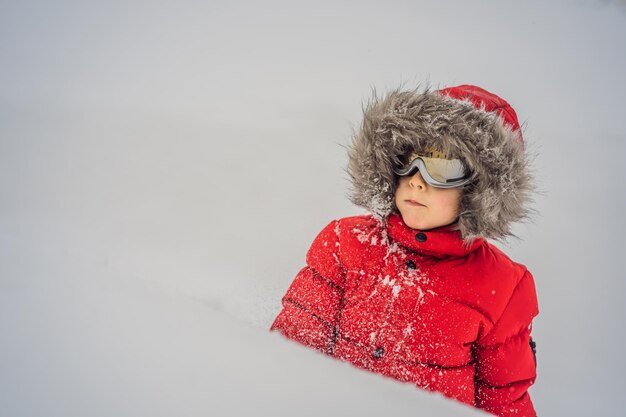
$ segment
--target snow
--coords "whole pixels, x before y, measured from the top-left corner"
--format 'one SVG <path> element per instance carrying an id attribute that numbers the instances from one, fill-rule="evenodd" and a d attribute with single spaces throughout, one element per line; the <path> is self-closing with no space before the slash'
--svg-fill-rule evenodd
<path id="1" fill-rule="evenodd" d="M 348 202 L 345 149 L 372 86 L 382 92 L 403 82 L 409 88 L 426 79 L 435 86 L 474 83 L 503 96 L 517 110 L 530 151 L 538 153 L 535 168 L 541 174 L 534 222 L 515 227 L 522 240 L 499 246 L 515 260 L 527 265 L 536 279 L 541 315 L 532 323 L 540 376 L 530 393 L 541 416 L 611 416 L 623 414 L 620 400 L 626 364 L 622 351 L 625 283 L 619 262 L 624 232 L 624 176 L 619 158 L 625 153 L 622 97 L 626 96 L 626 24 L 626 7 L 618 1 L 499 2 L 323 3 L 295 5 L 290 2 L 237 3 L 199 2 L 171 3 L 119 2 L 13 2 L 4 6 L 0 19 L 0 397 L 0 416 L 165 415 L 238 415 L 253 411 L 276 415 L 320 415 L 330 409 L 339 413 L 446 416 L 479 414 L 453 402 L 353 368 L 293 344 L 266 330 L 279 310 L 279 300 L 301 266 L 313 237 L 333 219 L 363 213 Z"/>
<path id="2" fill-rule="evenodd" d="M 146 415 L 165 416 L 248 415 L 254 413 L 283 416 L 293 415 L 316 416 L 329 412 L 347 414 L 357 412 L 366 415 L 401 415 L 414 408 L 430 416 L 484 415 L 434 395 L 354 368 L 285 340 L 280 335 L 233 320 L 210 304 L 175 292 L 168 288 L 140 279 L 129 278 L 124 272 L 57 248 L 33 249 L 33 245 L 5 239 L 1 258 L 3 277 L 26 278 L 9 282 L 4 278 L 0 298 L 0 325 L 3 331 L 0 409 L 1 416 L 129 416 Z"/>

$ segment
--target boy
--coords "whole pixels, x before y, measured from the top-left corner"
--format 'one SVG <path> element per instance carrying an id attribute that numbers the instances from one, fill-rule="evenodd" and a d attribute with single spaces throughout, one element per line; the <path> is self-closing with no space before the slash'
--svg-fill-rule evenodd
<path id="1" fill-rule="evenodd" d="M 283 308 L 271 327 L 287 337 L 368 370 L 435 391 L 500 416 L 536 416 L 528 391 L 536 376 L 535 346 L 530 336 L 532 320 L 538 313 L 533 277 L 523 265 L 514 262 L 486 240 L 511 236 L 511 224 L 527 217 L 532 183 L 516 113 L 505 100 L 479 87 L 464 85 L 436 91 L 394 91 L 366 106 L 363 122 L 350 147 L 348 171 L 353 183 L 351 201 L 370 210 L 371 215 L 350 217 L 330 222 L 315 239 L 307 255 L 307 266 L 298 273 L 283 299 Z"/>

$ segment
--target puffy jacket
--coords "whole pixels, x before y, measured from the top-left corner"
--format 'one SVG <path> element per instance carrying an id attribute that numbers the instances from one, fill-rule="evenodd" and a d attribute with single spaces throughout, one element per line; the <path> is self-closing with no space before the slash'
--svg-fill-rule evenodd
<path id="1" fill-rule="evenodd" d="M 448 227 L 421 232 L 407 227 L 398 214 L 391 214 L 384 223 L 370 216 L 356 216 L 333 221 L 319 233 L 307 254 L 306 265 L 297 275 L 282 300 L 283 308 L 271 327 L 292 339 L 362 368 L 425 388 L 485 410 L 499 416 L 531 417 L 536 415 L 527 389 L 535 382 L 536 366 L 533 341 L 530 337 L 532 318 L 539 314 L 533 277 L 523 265 L 513 262 L 496 247 L 481 238 L 469 243 L 463 241 L 458 230 Z"/>

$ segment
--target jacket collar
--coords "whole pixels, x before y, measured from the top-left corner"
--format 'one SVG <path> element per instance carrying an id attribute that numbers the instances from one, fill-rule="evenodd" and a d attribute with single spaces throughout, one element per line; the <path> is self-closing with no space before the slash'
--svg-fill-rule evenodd
<path id="1" fill-rule="evenodd" d="M 431 256 L 438 258 L 453 257 L 463 257 L 475 250 L 484 243 L 484 239 L 476 239 L 472 242 L 466 242 L 462 240 L 460 231 L 451 226 L 445 226 L 425 231 L 416 230 L 411 228 L 405 224 L 400 215 L 396 214 L 392 214 L 388 217 L 387 224 L 387 232 L 391 240 L 419 254 Z"/>

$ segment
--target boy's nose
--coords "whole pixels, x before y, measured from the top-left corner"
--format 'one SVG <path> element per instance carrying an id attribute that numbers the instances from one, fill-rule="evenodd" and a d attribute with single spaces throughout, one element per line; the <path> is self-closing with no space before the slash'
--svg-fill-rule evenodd
<path id="1" fill-rule="evenodd" d="M 409 181 L 409 185 L 413 188 L 416 188 L 423 189 L 426 187 L 426 183 L 423 179 L 419 171 L 417 171 L 411 178 Z"/>

